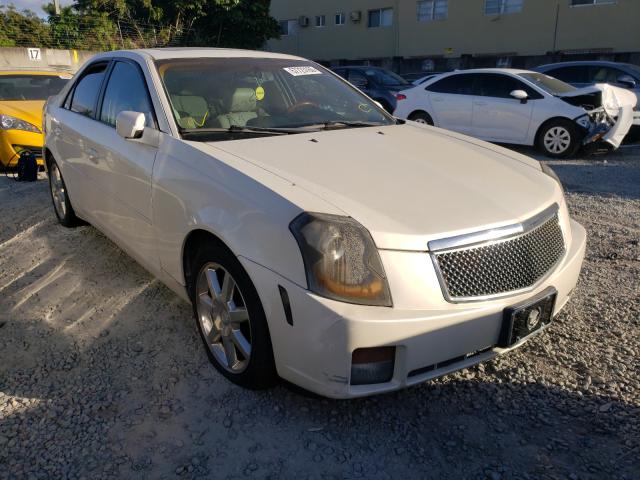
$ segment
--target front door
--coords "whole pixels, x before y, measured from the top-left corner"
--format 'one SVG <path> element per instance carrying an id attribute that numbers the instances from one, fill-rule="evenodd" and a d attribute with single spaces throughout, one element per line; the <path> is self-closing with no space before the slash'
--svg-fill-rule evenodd
<path id="1" fill-rule="evenodd" d="M 521 81 L 511 76 L 504 74 L 478 74 L 474 90 L 472 121 L 472 129 L 471 134 L 480 138 L 492 141 L 511 143 L 521 143 L 527 139 L 532 115 L 535 103 L 543 97 Z M 524 90 L 530 97 L 525 101 L 518 100 L 510 95 L 515 90 Z"/>
<path id="2" fill-rule="evenodd" d="M 116 116 L 123 111 L 131 111 L 143 113 L 146 119 L 146 127 L 144 135 L 152 135 L 156 125 L 155 116 L 146 83 L 139 66 L 133 61 L 119 60 L 113 63 L 104 92 L 98 117 L 99 121 L 90 144 L 99 166 L 99 184 L 105 189 L 106 195 L 103 202 L 103 210 L 96 213 L 101 222 L 123 245 L 132 254 L 144 265 L 153 267 L 157 260 L 151 220 L 151 185 L 152 173 L 157 151 L 157 147 L 136 139 L 125 139 L 116 133 Z"/>

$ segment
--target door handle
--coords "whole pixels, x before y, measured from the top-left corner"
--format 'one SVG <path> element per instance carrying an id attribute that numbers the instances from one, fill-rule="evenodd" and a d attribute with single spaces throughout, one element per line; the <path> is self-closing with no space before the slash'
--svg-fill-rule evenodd
<path id="1" fill-rule="evenodd" d="M 444 100 L 443 98 L 439 97 L 434 97 L 433 100 L 435 102 L 443 102 Z"/>
<path id="2" fill-rule="evenodd" d="M 86 150 L 87 155 L 89 160 L 93 162 L 94 163 L 98 163 L 98 162 L 97 158 L 98 154 L 97 150 L 91 147 L 88 147 Z"/>
<path id="3" fill-rule="evenodd" d="M 481 101 L 476 101 L 475 100 L 474 105 L 479 106 L 486 106 L 487 104 L 487 102 Z"/>

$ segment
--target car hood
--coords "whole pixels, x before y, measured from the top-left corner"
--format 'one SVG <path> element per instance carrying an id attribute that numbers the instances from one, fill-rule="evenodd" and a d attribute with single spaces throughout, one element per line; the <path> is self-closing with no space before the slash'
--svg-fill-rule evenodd
<path id="1" fill-rule="evenodd" d="M 587 109 L 603 107 L 609 115 L 614 117 L 618 115 L 620 108 L 627 106 L 634 107 L 638 102 L 638 98 L 634 92 L 626 89 L 603 83 L 595 84 L 594 85 L 576 89 L 572 91 L 555 95 L 574 106 L 580 106 Z"/>
<path id="2" fill-rule="evenodd" d="M 27 101 L 0 101 L 0 114 L 10 115 L 32 124 L 41 129 L 42 127 L 42 111 L 45 102 L 41 100 L 31 100 Z"/>
<path id="3" fill-rule="evenodd" d="M 542 173 L 536 161 L 495 146 L 444 130 L 410 124 L 371 128 L 348 129 L 215 143 L 211 146 L 244 159 L 285 179 L 330 203 L 334 207 L 357 220 L 370 231 L 379 249 L 425 251 L 430 240 L 511 224 L 529 218 L 557 200 L 559 188 L 554 180 Z"/>

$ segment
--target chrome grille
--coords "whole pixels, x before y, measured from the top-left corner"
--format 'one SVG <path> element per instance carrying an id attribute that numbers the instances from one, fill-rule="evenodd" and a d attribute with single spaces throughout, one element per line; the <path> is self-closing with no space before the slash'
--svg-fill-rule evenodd
<path id="1" fill-rule="evenodd" d="M 433 258 L 439 270 L 446 296 L 453 301 L 471 300 L 499 295 L 526 289 L 533 286 L 552 269 L 565 253 L 564 239 L 556 210 L 553 215 L 525 232 L 505 239 L 500 239 L 478 245 L 433 253 Z"/>

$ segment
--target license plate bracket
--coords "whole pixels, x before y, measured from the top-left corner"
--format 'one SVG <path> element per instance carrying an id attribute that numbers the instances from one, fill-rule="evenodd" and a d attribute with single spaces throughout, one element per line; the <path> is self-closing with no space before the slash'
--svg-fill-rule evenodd
<path id="1" fill-rule="evenodd" d="M 541 293 L 519 304 L 508 307 L 504 310 L 502 326 L 498 346 L 504 348 L 509 348 L 520 342 L 532 334 L 545 327 L 552 321 L 557 295 L 556 288 L 549 287 Z"/>

